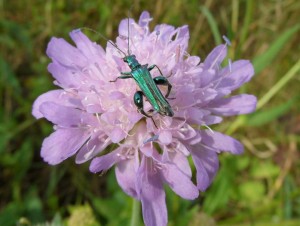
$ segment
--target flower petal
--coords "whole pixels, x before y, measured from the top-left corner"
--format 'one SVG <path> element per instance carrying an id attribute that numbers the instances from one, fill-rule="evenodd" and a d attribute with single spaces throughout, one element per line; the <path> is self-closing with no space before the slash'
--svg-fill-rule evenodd
<path id="1" fill-rule="evenodd" d="M 81 129 L 58 129 L 45 139 L 42 145 L 41 154 L 42 158 L 47 162 L 52 165 L 58 164 L 76 153 L 81 146 L 87 141 L 90 135 L 89 132 Z"/>
<path id="2" fill-rule="evenodd" d="M 138 198 L 136 188 L 136 183 L 137 173 L 135 169 L 135 160 L 134 158 L 126 160 L 122 161 L 121 161 L 118 163 L 115 169 L 115 172 L 118 183 L 126 194 L 135 198 Z"/>
<path id="3" fill-rule="evenodd" d="M 63 65 L 68 66 L 72 68 L 76 68 L 76 66 L 78 66 L 82 68 L 88 64 L 87 58 L 84 56 L 82 54 L 78 49 L 71 45 L 63 39 L 61 38 L 52 38 L 49 43 L 46 52 L 49 57 Z"/>
<path id="4" fill-rule="evenodd" d="M 100 100 L 101 98 L 100 96 L 94 93 L 86 92 L 81 92 L 80 91 L 79 96 L 83 98 L 82 101 L 82 103 L 88 113 L 94 113 L 92 114 L 100 113 L 104 112 L 103 108 L 102 108 Z"/>
<path id="5" fill-rule="evenodd" d="M 218 69 L 219 66 L 222 62 L 226 56 L 227 54 L 227 49 L 226 45 L 222 44 L 214 48 L 211 52 L 207 57 L 204 62 L 204 69 Z"/>
<path id="6" fill-rule="evenodd" d="M 181 128 L 174 131 L 174 134 L 177 134 L 173 136 L 175 137 L 175 136 L 182 140 L 187 140 L 192 138 L 196 136 L 197 134 L 196 130 L 194 128 L 187 124 L 184 124 Z"/>
<path id="7" fill-rule="evenodd" d="M 243 151 L 243 145 L 238 141 L 231 137 L 215 131 L 205 130 L 201 130 L 200 133 L 202 138 L 201 142 L 209 148 L 212 148 L 217 150 L 218 151 L 227 151 L 233 154 L 241 154 Z"/>
<path id="8" fill-rule="evenodd" d="M 163 184 L 159 175 L 160 174 L 148 170 L 153 163 L 151 163 L 151 160 L 143 156 L 140 168 L 138 169 L 137 180 L 137 185 L 139 198 L 141 199 L 144 222 L 146 226 L 167 226 L 167 210 L 165 198 L 165 193 L 163 188 Z"/>
<path id="9" fill-rule="evenodd" d="M 171 152 L 169 153 L 169 157 L 170 157 L 172 162 L 188 177 L 191 178 L 192 174 L 191 168 L 188 161 L 187 157 L 183 154 L 182 155 L 181 150 L 177 150 L 179 151 Z M 180 144 L 178 148 L 185 148 L 183 144 Z"/>
<path id="10" fill-rule="evenodd" d="M 208 116 L 204 116 L 203 119 L 203 120 L 207 126 L 210 125 L 217 124 L 221 122 L 223 120 L 222 117 L 211 115 L 206 115 Z"/>
<path id="11" fill-rule="evenodd" d="M 250 61 L 246 60 L 240 60 L 235 62 L 220 71 L 222 77 L 223 75 L 224 77 L 218 85 L 217 87 L 220 88 L 226 88 L 232 90 L 233 90 L 239 87 L 250 80 L 254 74 L 254 70 L 253 66 Z"/>
<path id="12" fill-rule="evenodd" d="M 148 28 L 148 26 L 149 22 L 153 19 L 150 17 L 150 15 L 148 11 L 143 11 L 139 19 L 139 20 L 138 24 L 142 27 L 144 27 Z"/>
<path id="13" fill-rule="evenodd" d="M 173 26 L 165 24 L 160 24 L 162 25 L 156 25 L 154 29 L 154 31 L 157 35 L 159 38 L 158 40 L 163 44 L 165 45 L 169 43 L 172 35 L 175 29 Z"/>
<path id="14" fill-rule="evenodd" d="M 83 116 L 83 112 L 80 110 L 70 107 L 63 106 L 52 102 L 44 102 L 40 107 L 40 112 L 43 114 L 46 119 L 50 121 L 54 124 L 66 127 L 76 127 L 81 123 Z"/>
<path id="15" fill-rule="evenodd" d="M 111 140 L 113 143 L 117 143 L 124 139 L 126 136 L 125 132 L 119 127 L 115 127 L 109 134 L 109 136 Z"/>
<path id="16" fill-rule="evenodd" d="M 48 70 L 56 80 L 58 83 L 57 85 L 61 86 L 63 88 L 77 88 L 81 86 L 81 81 L 82 75 L 79 71 L 69 68 L 66 67 L 56 62 L 55 62 L 48 64 Z"/>
<path id="17" fill-rule="evenodd" d="M 74 101 L 72 102 L 73 97 L 68 93 L 67 93 L 63 90 L 53 90 L 39 96 L 35 101 L 33 105 L 32 113 L 35 118 L 39 119 L 45 116 L 40 112 L 40 106 L 45 102 L 51 102 L 67 106 L 78 106 Z"/>
<path id="18" fill-rule="evenodd" d="M 136 29 L 135 29 L 136 27 L 134 26 L 135 22 L 132 18 L 125 18 L 127 19 L 123 19 L 120 23 L 118 29 L 119 37 L 128 37 L 128 26 L 130 27 L 130 31 L 129 35 L 132 37 L 134 37 L 136 34 Z"/>
<path id="19" fill-rule="evenodd" d="M 199 192 L 196 186 L 192 182 L 190 177 L 189 177 L 178 168 L 175 164 L 165 163 L 164 162 L 164 167 L 161 171 L 162 174 L 165 181 L 171 188 L 174 192 L 180 196 L 185 199 L 190 199 L 192 200 L 198 197 L 199 193 Z"/>
<path id="20" fill-rule="evenodd" d="M 164 130 L 160 132 L 159 135 L 159 141 L 164 144 L 166 145 L 171 143 L 172 141 L 172 133 L 170 131 Z"/>
<path id="21" fill-rule="evenodd" d="M 79 151 L 76 156 L 76 160 L 74 161 L 78 164 L 80 164 L 85 162 L 91 159 L 101 152 L 110 144 L 111 144 L 111 141 L 105 133 L 100 134 L 94 135 L 93 136 Z"/>
<path id="22" fill-rule="evenodd" d="M 99 62 L 102 57 L 104 57 L 105 52 L 103 48 L 90 40 L 86 35 L 81 32 L 82 31 L 78 29 L 71 32 L 70 31 L 70 35 L 72 39 L 75 43 L 77 47 L 86 57 L 95 62 Z"/>
<path id="23" fill-rule="evenodd" d="M 234 115 L 245 114 L 253 112 L 256 108 L 256 104 L 257 100 L 255 96 L 251 95 L 243 94 L 239 95 L 238 95 L 227 98 L 220 99 L 213 102 L 208 105 L 208 109 L 214 113 L 215 114 L 225 116 L 230 116 Z"/>
<path id="24" fill-rule="evenodd" d="M 215 176 L 217 172 L 219 167 L 219 163 L 217 153 L 211 150 L 205 148 L 198 145 L 194 145 L 196 146 L 191 146 L 190 150 L 192 157 L 194 163 L 197 171 L 197 175 L 196 177 L 197 183 L 197 188 L 204 192 L 211 183 Z"/>
<path id="25" fill-rule="evenodd" d="M 120 148 L 115 149 L 117 150 L 111 152 L 107 154 L 93 159 L 90 165 L 89 170 L 94 173 L 99 173 L 97 172 L 105 171 L 112 167 L 116 162 L 120 161 L 119 152 L 120 154 Z"/>

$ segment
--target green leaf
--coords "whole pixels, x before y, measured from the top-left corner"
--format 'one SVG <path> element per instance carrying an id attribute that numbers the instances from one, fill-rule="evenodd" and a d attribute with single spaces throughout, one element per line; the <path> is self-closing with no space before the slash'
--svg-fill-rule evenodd
<path id="1" fill-rule="evenodd" d="M 256 74 L 257 74 L 263 70 L 265 68 L 272 63 L 272 62 L 278 55 L 278 54 L 285 45 L 287 42 L 288 44 L 289 39 L 292 38 L 295 33 L 300 29 L 300 25 L 299 24 L 295 26 L 290 28 L 281 34 L 271 45 L 267 51 L 258 56 L 253 60 L 253 64 L 255 69 Z"/>
<path id="2" fill-rule="evenodd" d="M 220 31 L 219 32 L 218 26 L 216 21 L 211 13 L 208 8 L 204 7 L 201 7 L 201 11 L 205 16 L 207 19 L 212 33 L 215 40 L 216 45 L 217 44 L 221 44 L 222 42 Z"/>

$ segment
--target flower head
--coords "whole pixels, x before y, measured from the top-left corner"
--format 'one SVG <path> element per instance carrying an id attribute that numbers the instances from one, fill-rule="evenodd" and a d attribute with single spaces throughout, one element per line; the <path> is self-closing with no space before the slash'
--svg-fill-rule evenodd
<path id="1" fill-rule="evenodd" d="M 76 163 L 82 163 L 92 159 L 90 170 L 95 173 L 107 170 L 115 165 L 115 172 L 118 183 L 127 194 L 141 201 L 144 220 L 147 225 L 167 225 L 167 214 L 163 184 L 167 184 L 176 193 L 184 199 L 194 199 L 210 185 L 218 169 L 218 153 L 224 151 L 236 154 L 242 153 L 243 147 L 241 143 L 231 137 L 209 129 L 210 125 L 220 123 L 223 116 L 229 116 L 249 113 L 255 110 L 256 100 L 255 96 L 244 94 L 229 96 L 231 92 L 250 80 L 254 73 L 252 65 L 248 60 L 238 60 L 223 68 L 221 64 L 227 54 L 227 45 L 218 45 L 202 62 L 198 56 L 191 56 L 187 54 L 189 35 L 188 26 L 176 27 L 164 24 L 156 26 L 151 33 L 148 24 L 151 20 L 148 12 L 143 12 L 137 24 L 133 19 L 122 20 L 119 27 L 119 35 L 116 40 L 117 49 L 114 43 L 108 42 L 105 50 L 100 46 L 92 42 L 79 30 L 72 31 L 70 35 L 76 46 L 71 45 L 63 39 L 52 38 L 47 49 L 47 54 L 52 60 L 48 67 L 59 89 L 48 92 L 38 97 L 33 106 L 33 115 L 37 118 L 44 117 L 55 125 L 55 131 L 43 141 L 41 153 L 42 158 L 50 164 L 58 164 L 69 157 L 76 154 Z M 125 55 L 134 54 L 140 65 L 158 65 L 150 73 L 153 78 L 163 74 L 172 86 L 170 94 L 166 100 L 174 113 L 173 117 L 165 116 L 154 110 L 152 104 L 145 98 L 143 110 L 153 117 L 146 117 L 138 111 L 133 99 L 135 93 L 141 89 L 133 79 L 116 79 L 121 73 L 130 71 L 128 64 L 122 60 Z M 192 174 L 187 157 L 191 155 L 197 171 L 196 186 L 191 180 Z M 116 149 L 106 154 L 101 154 L 110 144 L 118 144 Z M 167 86 L 158 86 L 164 96 L 167 92 Z"/>

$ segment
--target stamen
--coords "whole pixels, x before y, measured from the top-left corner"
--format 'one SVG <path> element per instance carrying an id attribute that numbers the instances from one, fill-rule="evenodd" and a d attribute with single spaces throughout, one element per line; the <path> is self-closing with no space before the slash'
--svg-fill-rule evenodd
<path id="1" fill-rule="evenodd" d="M 231 46 L 231 43 L 229 39 L 224 35 L 222 37 L 225 42 L 228 46 Z"/>
<path id="2" fill-rule="evenodd" d="M 101 122 L 99 117 L 99 113 L 95 113 L 97 119 L 100 124 Z"/>
<path id="3" fill-rule="evenodd" d="M 143 141 L 143 144 L 145 144 L 149 142 L 153 142 L 158 140 L 159 136 L 160 135 L 155 135 Z"/>
<path id="4" fill-rule="evenodd" d="M 214 133 L 214 132 L 208 125 L 204 124 L 203 126 L 209 130 L 213 135 Z"/>

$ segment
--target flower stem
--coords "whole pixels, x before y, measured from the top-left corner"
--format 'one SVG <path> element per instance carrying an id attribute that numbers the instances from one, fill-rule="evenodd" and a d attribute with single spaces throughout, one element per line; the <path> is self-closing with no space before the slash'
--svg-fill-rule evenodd
<path id="1" fill-rule="evenodd" d="M 137 226 L 139 225 L 140 213 L 140 202 L 137 200 L 133 198 L 133 203 L 132 212 L 130 226 Z"/>

